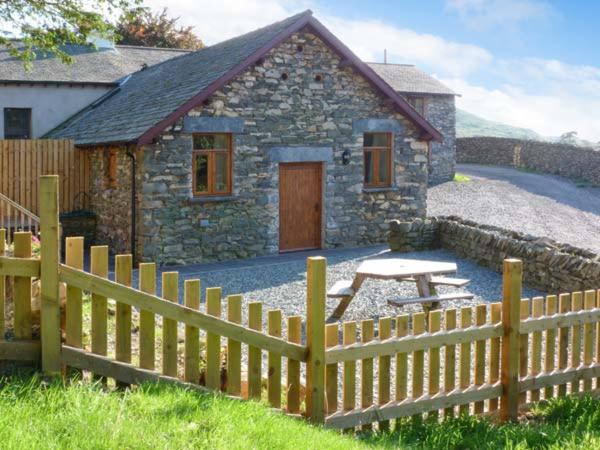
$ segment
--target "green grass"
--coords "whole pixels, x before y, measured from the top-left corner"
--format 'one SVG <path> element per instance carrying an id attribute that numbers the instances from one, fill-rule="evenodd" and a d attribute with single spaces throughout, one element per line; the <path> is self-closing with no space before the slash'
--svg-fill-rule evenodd
<path id="1" fill-rule="evenodd" d="M 471 178 L 465 175 L 460 173 L 456 173 L 454 177 L 454 182 L 461 183 L 467 183 L 471 181 Z"/>
<path id="2" fill-rule="evenodd" d="M 319 428 L 272 411 L 258 403 L 237 401 L 166 385 L 149 385 L 125 391 L 109 391 L 96 384 L 77 382 L 66 385 L 58 381 L 47 383 L 35 377 L 0 380 L 0 441 L 3 449 L 136 449 L 140 448 L 175 449 L 199 448 L 216 449 L 342 449 L 375 448 L 436 449 L 519 449 L 536 448 L 553 449 L 600 448 L 600 401 L 591 397 L 557 399 L 534 409 L 532 423 L 495 426 L 485 419 L 463 417 L 442 422 L 402 420 L 396 431 L 389 434 L 371 433 L 354 437 Z"/>
<path id="3" fill-rule="evenodd" d="M 361 448 L 361 444 L 351 437 L 342 437 L 337 433 L 310 426 L 300 421 L 272 411 L 260 404 L 227 399 L 220 396 L 203 395 L 193 391 L 166 385 L 150 385 L 124 392 L 103 390 L 98 384 L 76 383 L 65 388 L 59 381 L 46 385 L 37 378 L 4 380 L 0 389 L 0 445 L 2 449 L 228 449 L 294 449 L 317 448 L 346 449 Z"/>
<path id="4" fill-rule="evenodd" d="M 541 405 L 532 410 L 533 418 L 530 424 L 521 423 L 515 424 L 495 425 L 484 419 L 465 416 L 439 423 L 428 421 L 419 424 L 409 419 L 403 420 L 400 428 L 392 434 L 371 437 L 367 442 L 389 447 L 416 449 L 475 449 L 479 450 L 498 449 L 600 449 L 600 400 L 590 397 L 577 398 L 565 397 L 560 399 L 553 399 L 545 405 Z"/>

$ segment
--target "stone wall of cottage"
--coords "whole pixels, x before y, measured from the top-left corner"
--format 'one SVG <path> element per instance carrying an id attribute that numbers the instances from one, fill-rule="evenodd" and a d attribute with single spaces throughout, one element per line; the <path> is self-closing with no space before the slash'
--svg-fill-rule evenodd
<path id="1" fill-rule="evenodd" d="M 111 188 L 108 177 L 108 148 L 100 147 L 91 150 L 90 177 L 91 181 L 90 192 L 90 202 L 92 211 L 96 214 L 96 226 L 95 245 L 108 245 L 110 252 L 114 254 L 131 252 L 131 181 L 131 160 L 127 155 L 126 147 L 119 147 L 117 151 L 117 171 L 116 184 Z M 141 152 L 137 152 L 138 170 L 138 194 L 141 181 Z M 138 228 L 139 226 L 139 214 L 138 216 Z"/>
<path id="2" fill-rule="evenodd" d="M 327 247 L 354 246 L 386 242 L 389 219 L 423 217 L 426 211 L 427 167 L 427 143 L 420 141 L 415 127 L 387 104 L 384 99 L 352 68 L 340 68 L 340 58 L 313 34 L 300 32 L 267 54 L 262 63 L 242 73 L 224 88 L 213 95 L 208 103 L 196 109 L 160 137 L 156 143 L 144 147 L 144 170 L 142 186 L 142 224 L 141 242 L 143 258 L 165 264 L 173 264 L 248 257 L 278 252 L 279 230 L 279 178 L 278 163 L 269 158 L 269 151 L 276 147 L 330 147 L 333 151 L 333 159 L 323 162 L 324 192 L 323 246 Z M 234 134 L 233 173 L 233 192 L 231 198 L 209 201 L 192 197 L 192 135 L 183 131 L 185 122 L 191 118 L 215 117 L 243 119 L 243 131 Z M 353 119 L 396 119 L 401 127 L 394 135 L 394 183 L 391 189 L 367 191 L 363 185 L 363 134 L 353 129 Z M 350 151 L 350 164 L 342 165 L 342 152 Z"/>
<path id="3" fill-rule="evenodd" d="M 443 134 L 443 140 L 441 143 L 435 142 L 430 142 L 430 156 L 429 179 L 429 184 L 437 184 L 452 180 L 455 174 L 456 156 L 456 119 L 455 96 L 433 95 L 425 98 L 425 118 L 437 129 Z"/>

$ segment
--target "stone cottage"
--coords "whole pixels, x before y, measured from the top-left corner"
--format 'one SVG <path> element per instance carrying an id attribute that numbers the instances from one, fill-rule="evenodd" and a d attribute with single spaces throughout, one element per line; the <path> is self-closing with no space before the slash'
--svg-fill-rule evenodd
<path id="1" fill-rule="evenodd" d="M 443 134 L 443 142 L 431 142 L 429 156 L 429 184 L 436 184 L 452 180 L 455 174 L 456 154 L 456 116 L 455 97 L 458 95 L 435 78 L 418 69 L 415 65 L 379 63 L 367 63 L 370 67 L 401 95 L 425 118 Z"/>
<path id="2" fill-rule="evenodd" d="M 390 219 L 408 219 L 425 216 L 429 143 L 444 141 L 444 136 L 385 81 L 307 11 L 277 23 L 196 52 L 188 53 L 140 70 L 123 79 L 117 88 L 49 133 L 47 137 L 70 138 L 92 153 L 92 202 L 99 221 L 99 240 L 109 244 L 116 251 L 128 251 L 131 244 L 141 260 L 172 264 L 247 257 L 303 249 L 355 246 L 385 241 Z"/>

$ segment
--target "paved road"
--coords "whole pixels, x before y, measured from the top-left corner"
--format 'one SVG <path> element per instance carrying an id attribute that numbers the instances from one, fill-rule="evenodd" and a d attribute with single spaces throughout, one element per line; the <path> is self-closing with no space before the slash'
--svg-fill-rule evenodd
<path id="1" fill-rule="evenodd" d="M 465 183 L 448 182 L 429 189 L 428 200 L 428 215 L 456 215 L 483 223 L 550 238 L 584 248 L 600 251 L 600 187 L 579 187 L 573 182 L 562 177 L 530 173 L 506 167 L 488 166 L 465 164 L 457 166 L 457 171 L 470 177 L 472 181 Z"/>

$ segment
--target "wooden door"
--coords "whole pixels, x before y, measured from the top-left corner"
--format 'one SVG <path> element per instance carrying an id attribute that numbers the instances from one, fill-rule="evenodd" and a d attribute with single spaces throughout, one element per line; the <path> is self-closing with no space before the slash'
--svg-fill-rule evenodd
<path id="1" fill-rule="evenodd" d="M 322 163 L 288 163 L 280 165 L 280 227 L 279 231 L 280 237 L 280 251 L 287 251 L 321 248 L 322 186 Z"/>

